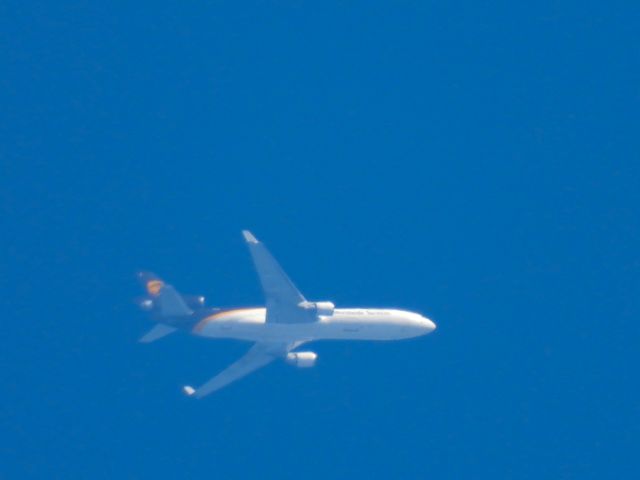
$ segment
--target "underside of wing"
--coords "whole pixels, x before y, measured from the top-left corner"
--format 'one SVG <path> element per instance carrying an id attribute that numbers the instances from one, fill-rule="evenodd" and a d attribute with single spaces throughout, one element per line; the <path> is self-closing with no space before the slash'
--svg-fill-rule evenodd
<path id="1" fill-rule="evenodd" d="M 204 384 L 196 389 L 189 386 L 184 386 L 184 391 L 189 395 L 197 398 L 201 398 L 231 383 L 272 362 L 277 356 L 277 352 L 273 350 L 269 344 L 261 343 L 256 343 L 244 356 Z"/>
<path id="2" fill-rule="evenodd" d="M 274 323 L 303 323 L 315 321 L 315 316 L 310 315 L 308 311 L 300 306 L 308 303 L 292 282 L 275 259 L 261 242 L 256 239 L 249 231 L 243 231 L 243 235 L 249 248 L 264 293 L 267 311 L 267 322 Z"/>

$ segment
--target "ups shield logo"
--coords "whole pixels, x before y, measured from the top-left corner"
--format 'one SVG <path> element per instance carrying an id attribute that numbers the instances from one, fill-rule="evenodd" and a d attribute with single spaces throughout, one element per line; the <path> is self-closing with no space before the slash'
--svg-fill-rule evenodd
<path id="1" fill-rule="evenodd" d="M 148 293 L 155 296 L 158 295 L 164 284 L 162 281 L 157 280 L 153 280 L 148 282 L 146 286 Z"/>

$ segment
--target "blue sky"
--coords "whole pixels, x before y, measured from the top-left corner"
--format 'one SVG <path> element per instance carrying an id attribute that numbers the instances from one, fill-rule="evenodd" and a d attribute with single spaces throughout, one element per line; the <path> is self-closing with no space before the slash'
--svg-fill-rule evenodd
<path id="1" fill-rule="evenodd" d="M 1 17 L 0 225 L 3 231 L 0 418 L 0 478 L 8 478 L 362 478 L 635 478 L 640 472 L 636 456 L 640 422 L 637 373 L 639 261 L 638 23 L 639 9 L 631 2 L 538 2 L 533 6 L 502 2 L 330 2 L 319 5 L 296 2 L 143 2 L 136 5 L 63 2 L 4 2 Z M 240 233 L 246 227 L 266 243 L 307 297 L 347 306 L 389 306 L 421 311 L 439 324 L 432 336 L 399 343 L 318 343 L 319 365 L 305 372 L 277 363 L 199 403 L 181 396 L 180 385 L 204 381 L 243 353 L 248 345 L 175 335 L 150 346 L 135 343 L 148 326 L 130 302 L 138 292 L 133 273 L 140 268 L 153 269 L 186 292 L 205 294 L 213 306 L 260 304 L 261 293 Z"/>

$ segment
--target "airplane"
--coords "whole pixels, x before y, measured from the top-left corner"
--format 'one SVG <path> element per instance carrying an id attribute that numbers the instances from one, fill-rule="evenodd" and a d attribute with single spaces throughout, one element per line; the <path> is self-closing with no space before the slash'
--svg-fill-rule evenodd
<path id="1" fill-rule="evenodd" d="M 180 330 L 202 337 L 236 339 L 254 342 L 253 346 L 240 359 L 199 387 L 183 386 L 183 392 L 188 396 L 202 398 L 221 388 L 278 359 L 282 359 L 288 364 L 301 368 L 314 367 L 318 355 L 310 351 L 296 351 L 303 344 L 318 340 L 401 340 L 428 334 L 437 329 L 434 322 L 418 313 L 395 309 L 365 308 L 338 308 L 330 301 L 310 302 L 301 294 L 278 263 L 262 243 L 250 231 L 242 232 L 255 266 L 264 295 L 265 307 L 224 309 L 206 307 L 204 296 L 184 295 L 152 273 L 140 272 L 138 276 L 147 294 L 137 299 L 138 306 L 148 312 L 156 325 L 138 341 L 148 344 Z"/>

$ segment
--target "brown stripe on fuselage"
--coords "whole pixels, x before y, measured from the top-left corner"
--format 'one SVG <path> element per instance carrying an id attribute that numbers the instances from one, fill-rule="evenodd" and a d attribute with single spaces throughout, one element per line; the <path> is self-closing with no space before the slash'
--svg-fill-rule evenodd
<path id="1" fill-rule="evenodd" d="M 225 310 L 220 311 L 206 317 L 199 321 L 193 328 L 193 332 L 201 332 L 204 328 L 209 322 L 213 321 L 245 311 L 256 310 L 260 307 L 249 307 L 247 308 L 241 308 Z"/>

